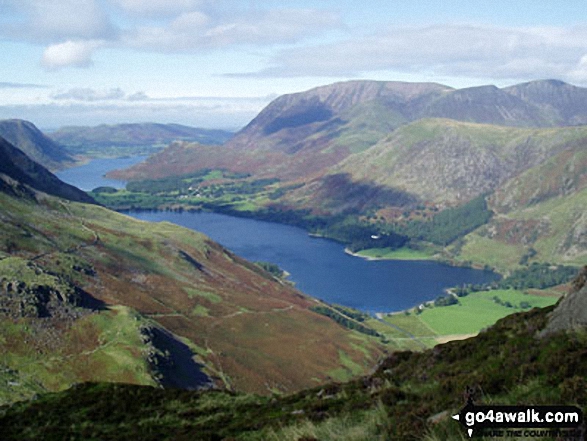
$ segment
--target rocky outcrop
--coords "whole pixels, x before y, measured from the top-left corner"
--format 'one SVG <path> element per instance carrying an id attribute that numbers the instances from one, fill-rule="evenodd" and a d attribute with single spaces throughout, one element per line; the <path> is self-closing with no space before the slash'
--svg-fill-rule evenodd
<path id="1" fill-rule="evenodd" d="M 559 303 L 551 314 L 547 325 L 540 335 L 545 336 L 560 331 L 572 331 L 587 328 L 587 265 L 574 281 L 572 291 L 567 294 Z"/>

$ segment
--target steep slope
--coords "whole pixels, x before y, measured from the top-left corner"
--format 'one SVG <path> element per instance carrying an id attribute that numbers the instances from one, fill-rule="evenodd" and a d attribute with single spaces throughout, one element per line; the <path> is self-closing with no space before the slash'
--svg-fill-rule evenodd
<path id="1" fill-rule="evenodd" d="M 4 355 L 0 372 L 16 377 L 8 380 L 14 390 L 57 390 L 79 381 L 123 381 L 147 384 L 154 382 L 153 374 L 145 366 L 156 363 L 156 372 L 162 372 L 165 363 L 151 360 L 148 348 L 166 335 L 173 336 L 163 349 L 178 353 L 183 363 L 193 363 L 193 357 L 218 386 L 261 393 L 293 391 L 328 380 L 334 372 L 350 376 L 375 364 L 383 349 L 378 339 L 347 330 L 333 321 L 310 310 L 317 303 L 253 264 L 244 261 L 202 235 L 167 223 L 147 224 L 98 206 L 67 201 L 43 194 L 2 175 L 3 186 L 13 188 L 0 193 L 0 288 L 0 313 L 11 318 L 1 320 L 0 347 Z M 78 294 L 94 303 L 98 311 L 79 312 L 81 305 Z M 160 330 L 143 332 L 145 328 Z"/>
<path id="2" fill-rule="evenodd" d="M 541 333 L 541 337 L 558 332 L 571 330 L 576 331 L 587 328 L 587 265 L 582 271 L 574 282 L 573 286 L 573 290 L 562 299 L 555 310 L 550 314 L 548 324 Z"/>
<path id="3" fill-rule="evenodd" d="M 499 188 L 489 199 L 490 206 L 496 214 L 488 225 L 467 236 L 459 253 L 462 259 L 468 259 L 475 255 L 478 260 L 486 259 L 484 263 L 512 268 L 529 259 L 579 265 L 587 263 L 587 215 L 585 211 L 587 204 L 587 140 L 581 136 L 570 143 L 567 148 L 544 162 L 511 179 Z M 579 134 L 581 129 L 576 129 Z"/>
<path id="4" fill-rule="evenodd" d="M 277 176 L 283 179 L 293 179 L 318 173 L 342 160 L 352 152 L 367 148 L 390 131 L 411 119 L 411 115 L 425 102 L 452 89 L 437 84 L 363 81 L 353 81 L 316 88 L 306 92 L 281 96 L 268 105 L 265 109 L 221 149 L 213 149 L 197 146 L 173 147 L 181 154 L 184 173 L 207 168 L 225 168 L 234 171 L 252 173 L 264 177 Z M 155 159 L 148 165 L 140 165 L 130 169 L 128 173 L 117 175 L 139 179 L 149 175 L 160 177 L 176 174 L 174 165 L 168 166 L 164 161 Z"/>
<path id="5" fill-rule="evenodd" d="M 47 395 L 34 402 L 18 404 L 0 411 L 0 424 L 4 425 L 6 439 L 30 439 L 49 434 L 57 439 L 68 436 L 116 439 L 272 439 L 287 440 L 315 439 L 326 440 L 349 439 L 466 439 L 465 430 L 450 416 L 459 412 L 469 399 L 477 405 L 567 405 L 586 410 L 587 341 L 584 327 L 577 329 L 566 328 L 542 337 L 536 336 L 549 322 L 550 307 L 509 316 L 476 337 L 441 345 L 422 353 L 400 352 L 384 360 L 373 374 L 344 384 L 334 383 L 283 397 L 269 398 L 239 394 L 235 396 L 217 392 L 162 391 L 153 388 L 94 384 L 81 385 L 60 394 Z M 568 439 L 583 439 L 584 428 L 579 427 L 576 436 Z M 91 429 L 84 423 L 91 418 Z M 479 436 L 479 427 L 473 430 Z"/>
<path id="6" fill-rule="evenodd" d="M 554 170 L 564 166 L 541 166 L 551 157 L 564 158 L 574 164 L 575 174 L 583 174 L 585 165 L 577 158 L 570 160 L 571 151 L 581 156 L 587 141 L 587 128 L 581 127 L 546 129 L 528 129 L 467 123 L 441 119 L 425 119 L 401 127 L 369 149 L 350 156 L 321 176 L 286 194 L 280 201 L 292 207 L 334 214 L 343 212 L 364 213 L 382 208 L 409 209 L 419 204 L 433 204 L 440 208 L 465 203 L 476 197 L 496 191 L 514 201 L 523 200 L 517 189 L 523 186 L 512 179 L 536 167 L 534 183 L 522 187 L 534 191 L 546 185 L 559 189 L 559 180 L 566 178 Z M 565 184 L 567 193 L 573 193 L 582 187 L 572 184 L 584 179 L 575 177 Z M 511 179 L 513 183 L 504 187 Z"/>
<path id="7" fill-rule="evenodd" d="M 457 90 L 431 103 L 422 113 L 419 117 L 435 117 L 448 118 L 460 121 L 511 126 L 534 127 L 543 127 L 553 124 L 542 115 L 540 109 L 531 103 L 526 102 L 518 97 L 494 86 L 482 86 Z"/>
<path id="8" fill-rule="evenodd" d="M 135 124 L 101 125 L 93 127 L 70 126 L 61 128 L 47 136 L 62 145 L 71 152 L 77 154 L 91 154 L 95 155 L 106 154 L 114 148 L 124 151 L 132 151 L 136 153 L 137 149 L 141 148 L 148 152 L 155 148 L 159 149 L 176 140 L 190 142 L 196 142 L 203 145 L 212 144 L 222 144 L 232 137 L 233 133 L 221 130 L 204 129 L 191 127 L 178 124 L 135 123 Z"/>
<path id="9" fill-rule="evenodd" d="M 32 160 L 20 150 L 12 145 L 0 136 L 0 173 L 20 183 L 52 195 L 62 197 L 69 200 L 81 202 L 94 203 L 94 200 L 84 192 L 72 186 L 61 181 L 54 175 L 45 168 Z M 3 187 L 5 191 L 9 191 L 11 187 L 4 185 Z"/>
<path id="10" fill-rule="evenodd" d="M 0 136 L 21 150 L 33 160 L 53 171 L 64 167 L 73 164 L 74 160 L 66 150 L 44 134 L 30 122 L 16 119 L 0 121 Z"/>

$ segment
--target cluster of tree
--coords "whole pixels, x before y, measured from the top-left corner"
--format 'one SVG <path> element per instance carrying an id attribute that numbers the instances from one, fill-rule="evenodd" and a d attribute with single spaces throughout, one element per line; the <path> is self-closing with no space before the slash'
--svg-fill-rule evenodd
<path id="1" fill-rule="evenodd" d="M 343 306 L 337 305 L 331 305 L 332 307 L 333 308 L 345 315 L 355 320 L 360 322 L 364 322 L 366 319 L 370 317 L 369 315 L 358 310 L 351 308 Z"/>
<path id="2" fill-rule="evenodd" d="M 113 194 L 117 192 L 118 191 L 116 188 L 109 186 L 101 186 L 99 187 L 95 188 L 91 191 L 94 193 L 99 194 Z"/>
<path id="3" fill-rule="evenodd" d="M 543 289 L 571 282 L 577 275 L 580 270 L 576 267 L 561 265 L 552 265 L 548 263 L 540 263 L 534 262 L 530 266 L 513 271 L 508 277 L 486 284 L 464 285 L 453 288 L 451 291 L 459 297 L 463 297 L 473 292 L 485 291 L 496 289 L 529 289 L 534 288 L 539 289 Z"/>
<path id="4" fill-rule="evenodd" d="M 371 328 L 364 325 L 351 318 L 345 314 L 343 314 L 333 308 L 325 306 L 317 306 L 310 309 L 315 312 L 328 317 L 346 328 L 360 332 L 364 334 L 377 337 L 381 337 L 381 334 Z"/>
<path id="5" fill-rule="evenodd" d="M 407 236 L 412 239 L 422 240 L 445 246 L 474 230 L 480 226 L 486 224 L 490 219 L 493 213 L 488 209 L 484 194 L 460 206 L 446 209 L 438 213 L 429 221 L 420 220 L 407 222 L 406 224 L 394 226 L 394 230 L 398 233 Z"/>
<path id="6" fill-rule="evenodd" d="M 434 306 L 440 307 L 454 305 L 459 303 L 458 298 L 454 295 L 449 294 L 445 295 L 442 295 L 436 298 L 434 302 Z"/>
<path id="7" fill-rule="evenodd" d="M 254 263 L 277 278 L 281 278 L 283 277 L 285 273 L 277 264 L 269 262 L 262 261 L 258 261 Z"/>
<path id="8" fill-rule="evenodd" d="M 375 226 L 352 218 L 348 218 L 340 222 L 336 222 L 332 223 L 325 228 L 322 233 L 325 236 L 339 241 L 348 244 L 349 250 L 354 251 L 371 248 L 388 248 L 397 249 L 407 244 L 409 238 L 404 235 L 391 231 L 383 232 Z"/>
<path id="9" fill-rule="evenodd" d="M 515 308 L 515 307 L 512 303 L 508 301 L 504 301 L 500 298 L 497 296 L 493 296 L 492 300 L 496 303 L 500 305 L 504 306 L 508 308 Z M 532 306 L 529 302 L 524 301 L 520 302 L 519 307 L 521 309 L 530 309 Z"/>
<path id="10" fill-rule="evenodd" d="M 525 268 L 513 271 L 508 277 L 498 282 L 500 288 L 509 288 L 520 289 L 537 288 L 542 289 L 570 282 L 577 276 L 579 269 L 575 267 L 562 265 L 552 265 L 548 263 L 539 263 L 535 262 Z"/>

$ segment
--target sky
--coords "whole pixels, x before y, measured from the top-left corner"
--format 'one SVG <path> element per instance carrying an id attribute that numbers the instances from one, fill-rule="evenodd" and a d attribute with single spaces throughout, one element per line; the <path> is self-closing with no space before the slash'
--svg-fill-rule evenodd
<path id="1" fill-rule="evenodd" d="M 335 82 L 362 79 L 389 81 L 434 82 L 460 88 L 491 84 L 501 87 L 539 79 L 556 79 L 587 88 L 587 11 L 583 1 L 499 0 L 377 0 L 373 1 L 329 0 L 242 0 L 0 0 L 0 119 L 15 118 L 26 119 L 47 130 L 64 126 L 146 122 L 176 123 L 208 128 L 237 129 L 247 124 L 260 110 L 279 95 L 299 92 Z"/>

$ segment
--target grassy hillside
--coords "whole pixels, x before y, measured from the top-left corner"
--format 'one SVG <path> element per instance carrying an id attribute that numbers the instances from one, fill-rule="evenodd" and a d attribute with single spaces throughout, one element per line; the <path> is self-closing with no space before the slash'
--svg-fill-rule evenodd
<path id="1" fill-rule="evenodd" d="M 587 220 L 584 208 L 587 203 L 587 156 L 584 142 L 578 142 L 575 146 L 563 151 L 541 164 L 510 180 L 489 199 L 489 205 L 497 213 L 488 224 L 466 237 L 457 253 L 460 259 L 470 259 L 502 269 L 512 269 L 519 265 L 532 261 L 553 262 L 580 265 L 587 263 Z"/>
<path id="2" fill-rule="evenodd" d="M 178 439 L 307 440 L 368 440 L 401 439 L 462 440 L 466 436 L 461 426 L 450 417 L 461 409 L 469 396 L 477 404 L 518 405 L 575 405 L 587 410 L 586 358 L 587 337 L 584 330 L 570 333 L 558 332 L 538 339 L 537 333 L 545 327 L 551 307 L 509 316 L 475 338 L 448 343 L 422 353 L 404 352 L 394 354 L 383 362 L 373 374 L 347 383 L 334 383 L 282 397 L 265 398 L 253 395 L 206 392 L 164 391 L 146 387 L 97 384 L 81 385 L 59 394 L 46 395 L 34 402 L 22 403 L 0 410 L 0 419 L 6 439 L 61 439 L 67 437 L 121 439 L 138 438 L 148 440 Z"/>
<path id="3" fill-rule="evenodd" d="M 433 119 L 420 121 L 401 127 L 366 151 L 350 156 L 329 174 L 348 174 L 353 182 L 405 191 L 424 201 L 440 204 L 461 203 L 481 194 L 498 189 L 504 183 L 527 170 L 540 165 L 549 158 L 571 148 L 587 143 L 587 130 L 581 127 L 550 129 L 521 129 L 459 122 L 448 120 Z"/>
<path id="4" fill-rule="evenodd" d="M 312 311 L 315 302 L 258 267 L 239 258 L 202 235 L 167 223 L 147 224 L 97 206 L 71 202 L 33 192 L 31 197 L 18 197 L 10 192 L 0 192 L 0 219 L 3 225 L 0 235 L 0 278 L 4 279 L 3 292 L 18 296 L 6 308 L 0 341 L 12 345 L 2 368 L 44 389 L 57 390 L 76 382 L 88 380 L 131 381 L 143 384 L 155 381 L 145 373 L 145 345 L 134 339 L 132 324 L 137 328 L 144 321 L 175 336 L 175 343 L 190 353 L 217 385 L 231 389 L 263 393 L 293 391 L 324 382 L 331 378 L 345 379 L 370 369 L 382 355 L 384 347 L 379 340 L 351 331 Z M 26 346 L 37 327 L 47 327 L 48 347 Z M 111 355 L 119 364 L 104 361 L 102 347 L 116 348 L 119 340 L 121 355 Z M 77 358 L 84 354 L 93 356 L 85 358 L 86 372 L 76 372 Z M 32 368 L 30 364 L 44 357 L 55 358 L 55 363 Z M 42 380 L 57 369 L 65 374 L 52 382 Z M 81 298 L 105 306 L 85 308 Z M 65 326 L 58 318 L 67 317 Z M 15 266 L 27 271 L 14 271 Z M 78 346 L 71 344 L 81 338 Z M 70 357 L 68 351 L 79 354 Z"/>

